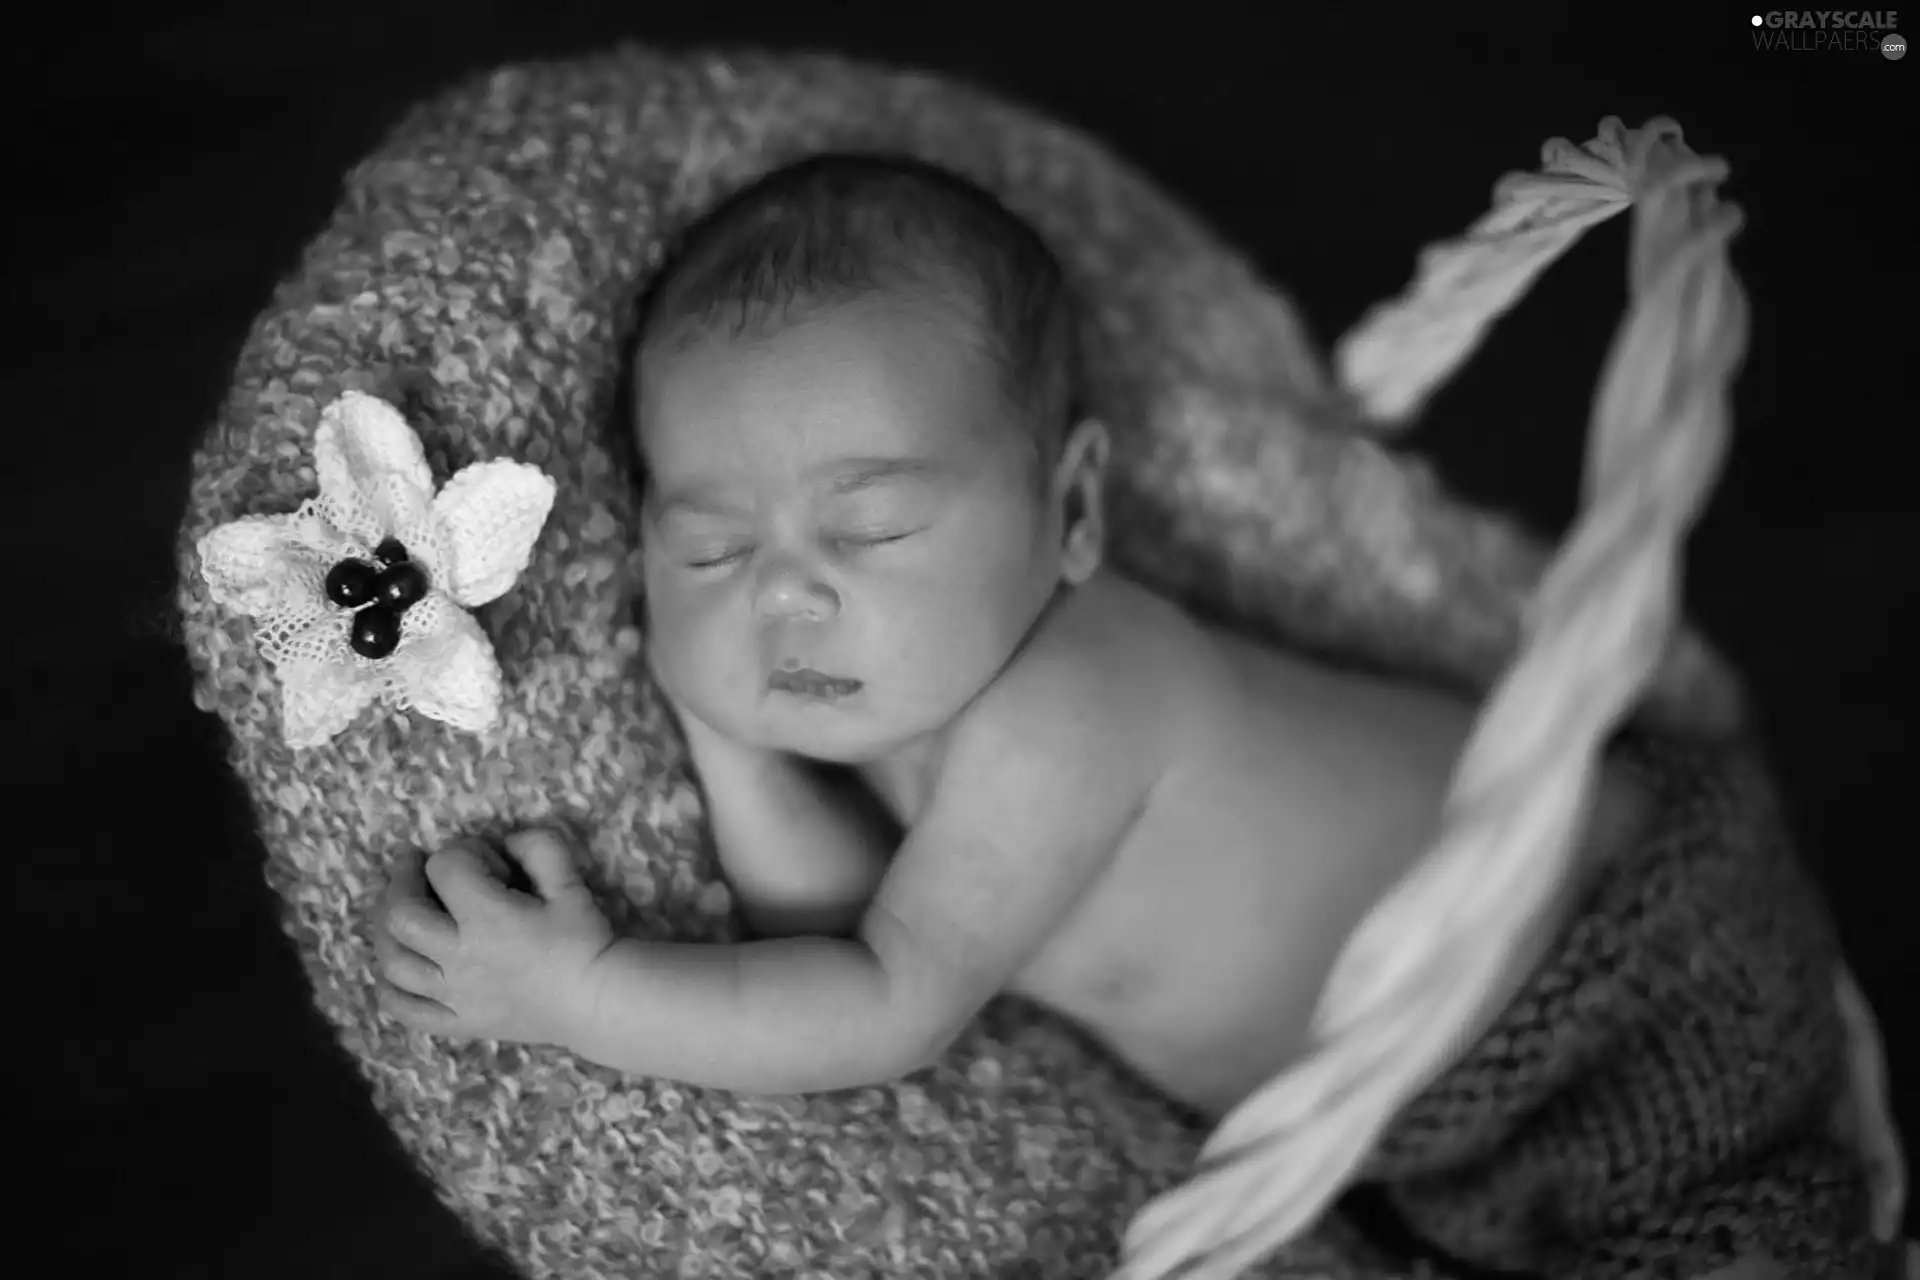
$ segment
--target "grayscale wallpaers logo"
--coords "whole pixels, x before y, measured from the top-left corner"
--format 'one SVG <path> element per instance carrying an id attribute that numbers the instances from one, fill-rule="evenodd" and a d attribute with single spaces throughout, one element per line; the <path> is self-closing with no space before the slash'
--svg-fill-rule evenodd
<path id="1" fill-rule="evenodd" d="M 1878 53 L 1890 61 L 1902 59 L 1906 51 L 1905 38 L 1898 34 L 1899 11 L 1817 11 L 1795 10 L 1757 13 L 1751 17 L 1755 49 L 1770 52 L 1849 53 Z"/>

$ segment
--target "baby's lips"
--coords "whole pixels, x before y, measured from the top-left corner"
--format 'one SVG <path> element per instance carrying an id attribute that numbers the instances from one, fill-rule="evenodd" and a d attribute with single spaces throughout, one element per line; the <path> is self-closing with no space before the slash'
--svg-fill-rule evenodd
<path id="1" fill-rule="evenodd" d="M 834 692 L 844 695 L 856 692 L 864 686 L 863 682 L 855 678 L 827 673 L 811 668 L 788 664 L 777 669 L 770 674 L 767 684 L 770 689 L 783 692 L 805 691 L 813 686 L 824 684 L 832 688 Z"/>

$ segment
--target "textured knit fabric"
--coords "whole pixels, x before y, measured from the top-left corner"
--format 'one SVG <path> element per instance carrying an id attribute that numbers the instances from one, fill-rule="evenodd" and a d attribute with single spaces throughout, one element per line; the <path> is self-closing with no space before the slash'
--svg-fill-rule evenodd
<path id="1" fill-rule="evenodd" d="M 456 1214 L 530 1276 L 1104 1276 L 1132 1211 L 1186 1174 L 1202 1136 L 1069 1029 L 1023 1005 L 998 1004 L 936 1068 L 892 1085 L 804 1099 L 754 1099 L 617 1075 L 550 1047 L 459 1045 L 408 1032 L 376 1012 L 369 914 L 399 852 L 548 821 L 574 830 L 590 887 L 619 930 L 707 941 L 736 936 L 679 742 L 646 675 L 636 609 L 638 528 L 632 460 L 617 408 L 632 306 L 671 231 L 767 168 L 821 148 L 887 147 L 949 165 L 993 189 L 1055 244 L 1088 303 L 1089 402 L 1114 428 L 1113 558 L 1135 577 L 1273 635 L 1480 690 L 1507 659 L 1542 550 L 1506 522 L 1455 503 L 1417 470 L 1346 430 L 1289 304 L 1175 204 L 1083 137 L 1023 111 L 938 81 L 815 59 L 671 57 L 634 49 L 584 63 L 506 69 L 428 102 L 347 178 L 339 210 L 247 335 L 224 409 L 198 449 L 181 537 L 179 609 L 199 705 L 220 718 L 317 1004 L 364 1075 L 374 1105 Z M 472 462 L 505 457 L 537 465 L 557 484 L 553 508 L 518 586 L 475 612 L 501 662 L 500 726 L 479 736 L 395 709 L 368 709 L 323 746 L 295 751 L 284 739 L 278 686 L 243 618 L 212 603 L 193 559 L 199 537 L 238 516 L 293 511 L 316 491 L 312 447 L 321 409 L 345 388 L 368 389 L 400 405 L 421 437 L 436 485 Z M 1665 672 L 1648 717 L 1683 725 L 1721 718 L 1733 683 L 1697 646 Z M 1337 1222 L 1292 1249 L 1271 1275 L 1394 1275 Z"/>
<path id="2" fill-rule="evenodd" d="M 1416 1236 L 1477 1265 L 1580 1280 L 1703 1275 L 1740 1257 L 1770 1256 L 1793 1276 L 1870 1280 L 1880 1255 L 1870 1239 L 1867 1181 L 1858 1156 L 1834 1132 L 1834 1100 L 1845 1087 L 1847 1039 L 1833 992 L 1838 953 L 1819 894 L 1795 857 L 1755 764 L 1746 754 L 1634 734 L 1621 743 L 1615 756 L 1655 797 L 1655 814 L 1631 852 L 1607 865 L 1547 958 L 1483 1037 L 1405 1111 L 1377 1152 L 1371 1171 Z"/>

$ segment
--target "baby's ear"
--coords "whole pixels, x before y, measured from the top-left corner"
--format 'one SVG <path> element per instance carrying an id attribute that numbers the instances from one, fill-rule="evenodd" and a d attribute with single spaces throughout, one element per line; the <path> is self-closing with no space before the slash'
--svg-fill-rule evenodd
<path id="1" fill-rule="evenodd" d="M 1079 421 L 1065 441 L 1056 475 L 1060 506 L 1063 516 L 1062 576 L 1073 586 L 1086 581 L 1101 566 L 1104 550 L 1104 520 L 1103 491 L 1109 444 L 1105 423 L 1088 417 Z"/>

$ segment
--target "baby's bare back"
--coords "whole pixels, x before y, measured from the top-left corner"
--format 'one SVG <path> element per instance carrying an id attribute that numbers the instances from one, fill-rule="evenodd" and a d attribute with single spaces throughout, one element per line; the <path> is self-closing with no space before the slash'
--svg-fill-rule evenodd
<path id="1" fill-rule="evenodd" d="M 1102 876 L 1018 979 L 1016 989 L 1089 1027 L 1159 1087 L 1206 1113 L 1225 1111 L 1299 1054 L 1324 980 L 1354 926 L 1433 841 L 1451 773 L 1473 722 L 1474 707 L 1438 692 L 1327 668 L 1201 625 L 1158 597 L 1116 579 L 1101 579 L 1077 595 L 1072 607 L 1102 613 L 1088 633 L 1124 637 L 1088 655 L 1111 669 L 1116 734 L 1149 735 L 1162 747 L 1161 768 L 1144 807 Z M 1611 779 L 1602 789 L 1610 832 L 1628 815 Z"/>

